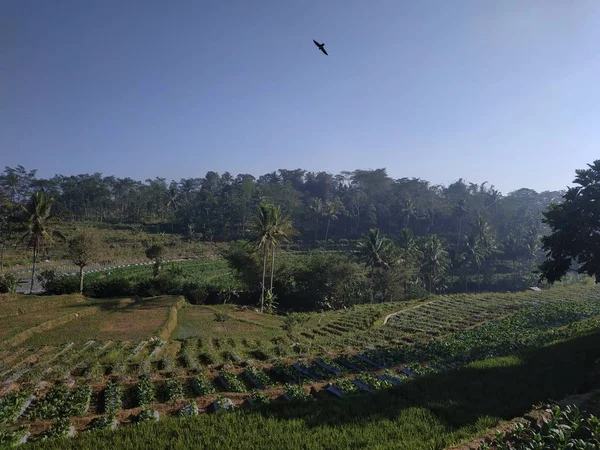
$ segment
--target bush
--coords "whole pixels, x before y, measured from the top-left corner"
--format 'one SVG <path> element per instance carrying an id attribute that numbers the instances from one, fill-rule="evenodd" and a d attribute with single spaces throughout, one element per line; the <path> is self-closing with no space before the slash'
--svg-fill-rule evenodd
<path id="1" fill-rule="evenodd" d="M 84 289 L 86 296 L 103 298 L 108 297 L 118 297 L 135 295 L 137 293 L 134 285 L 131 280 L 123 276 L 115 276 L 108 278 L 103 278 L 95 280 L 87 285 Z"/>
<path id="2" fill-rule="evenodd" d="M 79 281 L 76 276 L 67 275 L 63 275 L 52 278 L 48 278 L 44 281 L 42 281 L 42 285 L 46 294 L 56 295 L 69 294 L 73 294 L 79 292 Z"/>
<path id="3" fill-rule="evenodd" d="M 15 292 L 18 284 L 17 278 L 12 274 L 7 273 L 5 274 L 0 274 L 0 294 L 7 293 L 11 293 Z"/>
<path id="4" fill-rule="evenodd" d="M 280 308 L 306 309 L 310 310 L 319 309 L 335 309 L 361 302 L 364 296 L 365 280 L 364 273 L 360 265 L 346 255 L 326 253 L 318 251 L 313 251 L 303 258 L 282 265 L 277 271 L 275 279 L 275 291 L 280 301 Z"/>
<path id="5" fill-rule="evenodd" d="M 182 290 L 182 295 L 184 295 L 187 301 L 193 304 L 204 304 L 206 300 L 208 293 L 205 286 L 203 286 L 196 282 L 188 282 L 183 285 Z"/>
<path id="6" fill-rule="evenodd" d="M 223 256 L 231 269 L 235 271 L 239 279 L 244 283 L 244 287 L 251 291 L 256 289 L 260 285 L 262 272 L 262 264 L 260 259 L 256 253 L 252 249 L 249 243 L 245 241 L 238 241 L 230 244 L 226 251 L 223 252 Z"/>

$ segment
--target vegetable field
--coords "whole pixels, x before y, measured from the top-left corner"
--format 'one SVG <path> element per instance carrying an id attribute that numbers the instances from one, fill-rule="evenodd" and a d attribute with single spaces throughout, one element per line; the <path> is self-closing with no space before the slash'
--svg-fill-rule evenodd
<path id="1" fill-rule="evenodd" d="M 543 369 L 556 372 L 524 398 L 516 399 L 510 407 L 497 401 L 497 410 L 489 410 L 476 421 L 465 421 L 461 414 L 473 414 L 452 403 L 440 403 L 438 388 L 478 396 L 478 391 L 492 388 L 472 383 L 470 394 L 463 391 L 472 380 L 464 376 L 471 371 L 486 378 L 492 366 L 498 389 L 510 389 L 510 375 L 533 358 L 550 358 L 542 349 L 553 342 L 590 339 L 597 344 L 596 331 L 600 330 L 600 290 L 595 286 L 577 285 L 511 294 L 459 295 L 403 304 L 361 305 L 347 310 L 307 315 L 293 327 L 281 316 L 262 315 L 250 309 L 227 305 L 205 306 L 187 304 L 180 298 L 167 296 L 144 299 L 89 300 L 79 296 L 43 297 L 11 297 L 3 300 L 0 315 L 14 325 L 0 334 L 0 443 L 35 442 L 45 438 L 78 435 L 86 442 L 87 429 L 120 429 L 129 423 L 158 421 L 172 427 L 218 426 L 209 417 L 183 426 L 174 421 L 206 412 L 234 410 L 224 424 L 247 417 L 271 427 L 271 422 L 259 418 L 263 407 L 285 418 L 291 434 L 301 435 L 311 415 L 322 414 L 318 433 L 330 433 L 327 414 L 334 414 L 330 420 L 341 420 L 346 413 L 339 402 L 355 403 L 371 411 L 371 401 L 396 412 L 386 420 L 403 430 L 410 424 L 428 435 L 425 442 L 451 444 L 531 406 L 522 404 L 526 399 L 533 402 L 580 387 L 580 375 L 561 385 L 559 378 L 568 365 L 548 367 L 549 361 L 525 375 L 520 371 L 518 377 L 531 377 Z M 575 350 L 587 349 L 576 362 L 586 368 L 600 354 L 600 346 L 586 345 Z M 408 442 L 417 437 L 409 432 L 403 439 Z M 448 422 L 449 410 L 460 413 Z"/>

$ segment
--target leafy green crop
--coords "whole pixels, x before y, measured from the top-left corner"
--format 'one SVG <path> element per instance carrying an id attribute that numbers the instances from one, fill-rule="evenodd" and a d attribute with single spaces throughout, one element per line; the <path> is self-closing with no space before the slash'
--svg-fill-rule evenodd
<path id="1" fill-rule="evenodd" d="M 66 437 L 70 434 L 71 428 L 71 419 L 68 417 L 57 417 L 52 423 L 50 427 L 43 435 L 43 439 L 52 438 L 61 438 Z"/>
<path id="2" fill-rule="evenodd" d="M 136 418 L 136 422 L 138 423 L 152 421 L 158 421 L 160 417 L 159 412 L 146 407 L 143 407 L 140 413 Z"/>
<path id="3" fill-rule="evenodd" d="M 333 383 L 334 386 L 339 389 L 342 393 L 342 394 L 347 395 L 353 394 L 359 392 L 359 388 L 350 381 L 349 380 L 344 378 L 339 378 L 341 379 L 336 379 Z"/>
<path id="4" fill-rule="evenodd" d="M 184 396 L 183 392 L 183 388 L 180 381 L 177 379 L 168 379 L 165 384 L 165 389 L 167 400 L 172 401 L 181 400 Z"/>
<path id="5" fill-rule="evenodd" d="M 58 418 L 67 405 L 68 397 L 68 392 L 67 388 L 61 385 L 57 385 L 52 388 L 43 399 L 37 401 L 33 407 L 27 411 L 26 416 L 29 419 L 39 419 L 46 420 Z"/>
<path id="6" fill-rule="evenodd" d="M 118 384 L 108 381 L 104 393 L 104 410 L 109 416 L 113 416 L 122 409 L 122 388 Z"/>
<path id="7" fill-rule="evenodd" d="M 9 423 L 14 421 L 30 403 L 30 391 L 23 391 L 21 392 L 12 392 L 0 398 L 0 423 Z"/>
<path id="8" fill-rule="evenodd" d="M 516 428 L 508 434 L 497 431 L 495 439 L 491 443 L 487 443 L 480 447 L 481 449 L 514 450 L 557 449 L 590 450 L 600 448 L 600 419 L 592 415 L 583 414 L 576 406 L 568 405 L 563 409 L 556 405 L 546 410 L 550 415 L 549 419 L 544 418 L 541 426 L 526 425 L 522 423 L 517 424 Z"/>
<path id="9" fill-rule="evenodd" d="M 257 405 L 268 404 L 270 400 L 269 401 L 269 396 L 261 392 L 256 389 L 255 389 L 251 391 L 250 401 L 253 405 Z"/>
<path id="10" fill-rule="evenodd" d="M 361 373 L 356 376 L 356 379 L 360 381 L 367 386 L 373 389 L 383 389 L 391 387 L 393 385 L 388 381 L 379 379 L 368 373 Z"/>
<path id="11" fill-rule="evenodd" d="M 203 396 L 213 394 L 217 391 L 216 390 L 213 384 L 210 380 L 207 380 L 203 374 L 200 374 L 190 380 L 190 388 L 192 392 L 195 396 Z"/>
<path id="12" fill-rule="evenodd" d="M 114 430 L 118 423 L 114 417 L 109 415 L 97 417 L 90 422 L 88 429 L 110 429 Z"/>
<path id="13" fill-rule="evenodd" d="M 90 404 L 92 390 L 90 386 L 86 385 L 87 386 L 81 386 L 77 388 L 71 393 L 66 410 L 65 409 L 65 414 L 72 416 L 82 416 L 88 411 Z"/>
<path id="14" fill-rule="evenodd" d="M 288 383 L 284 383 L 284 388 L 285 392 L 291 400 L 296 401 L 306 401 L 310 399 L 310 395 L 303 390 L 301 386 L 296 385 L 292 385 Z"/>
<path id="15" fill-rule="evenodd" d="M 267 388 L 273 386 L 273 382 L 265 372 L 256 368 L 252 366 L 248 366 L 245 373 L 250 376 L 259 383 L 263 388 Z"/>
<path id="16" fill-rule="evenodd" d="M 179 410 L 178 415 L 182 417 L 187 417 L 197 415 L 199 414 L 199 409 L 194 399 L 191 402 L 185 405 Z"/>
<path id="17" fill-rule="evenodd" d="M 140 377 L 138 382 L 135 386 L 134 391 L 138 406 L 146 406 L 155 401 L 155 390 L 150 380 L 147 376 L 144 375 Z"/>
<path id="18" fill-rule="evenodd" d="M 243 383 L 236 377 L 236 375 L 223 369 L 219 373 L 219 375 L 225 384 L 225 388 L 230 392 L 236 392 L 240 393 L 248 391 L 247 390 Z"/>

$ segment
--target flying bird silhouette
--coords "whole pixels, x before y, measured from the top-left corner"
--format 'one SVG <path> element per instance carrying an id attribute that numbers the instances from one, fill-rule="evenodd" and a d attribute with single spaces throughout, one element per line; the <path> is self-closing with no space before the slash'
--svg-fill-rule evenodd
<path id="1" fill-rule="evenodd" d="M 316 40 L 313 39 L 313 41 L 318 48 L 326 55 L 328 55 L 328 54 L 324 48 L 324 42 L 323 44 L 319 44 Z"/>

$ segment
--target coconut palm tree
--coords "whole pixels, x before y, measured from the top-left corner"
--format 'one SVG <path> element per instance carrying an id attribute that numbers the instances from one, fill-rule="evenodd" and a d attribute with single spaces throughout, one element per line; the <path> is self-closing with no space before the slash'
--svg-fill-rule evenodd
<path id="1" fill-rule="evenodd" d="M 325 245 L 327 245 L 328 236 L 330 225 L 331 220 L 338 220 L 338 214 L 343 211 L 344 206 L 339 197 L 336 197 L 334 201 L 330 201 L 326 202 L 324 210 L 324 214 L 327 219 L 327 225 L 325 237 Z"/>
<path id="2" fill-rule="evenodd" d="M 406 198 L 401 204 L 401 211 L 404 216 L 404 221 L 403 228 L 408 228 L 410 218 L 414 217 L 417 213 L 417 209 L 415 204 L 412 198 Z"/>
<path id="3" fill-rule="evenodd" d="M 263 313 L 264 303 L 267 259 L 269 247 L 273 213 L 274 205 L 262 202 L 258 206 L 258 212 L 254 220 L 250 225 L 250 230 L 256 234 L 256 238 L 254 240 L 254 245 L 257 250 L 263 250 L 263 268 L 261 288 L 261 299 L 260 297 L 261 310 Z"/>
<path id="4" fill-rule="evenodd" d="M 390 259 L 393 252 L 393 242 L 387 238 L 380 235 L 380 230 L 376 228 L 372 228 L 364 238 L 359 243 L 359 255 L 366 265 L 371 268 L 371 278 L 376 267 L 380 267 L 389 268 L 390 265 L 388 259 Z"/>
<path id="5" fill-rule="evenodd" d="M 458 218 L 458 222 L 457 245 L 457 253 L 459 248 L 462 229 L 462 221 L 466 216 L 468 212 L 468 208 L 467 199 L 463 198 L 454 203 L 454 213 Z"/>
<path id="6" fill-rule="evenodd" d="M 170 184 L 168 188 L 166 205 L 168 210 L 171 214 L 171 231 L 173 231 L 173 224 L 176 213 L 182 204 L 179 188 L 177 183 L 173 181 Z"/>
<path id="7" fill-rule="evenodd" d="M 323 203 L 321 198 L 316 197 L 311 199 L 309 206 L 309 209 L 312 211 L 313 215 L 314 238 L 315 242 L 317 240 L 318 224 L 318 218 L 322 215 L 323 211 Z"/>
<path id="8" fill-rule="evenodd" d="M 275 254 L 276 248 L 280 246 L 281 242 L 287 240 L 296 233 L 293 227 L 291 220 L 287 217 L 282 215 L 279 208 L 272 204 L 264 202 L 261 202 L 258 207 L 258 212 L 253 223 L 251 225 L 251 229 L 256 236 L 254 243 L 256 249 L 263 251 L 263 268 L 261 288 L 261 312 L 264 312 L 264 306 L 266 283 L 267 261 L 270 250 L 272 259 L 270 287 L 271 293 L 273 288 Z"/>
<path id="9" fill-rule="evenodd" d="M 445 272 L 449 265 L 449 256 L 441 240 L 435 235 L 431 235 L 421 241 L 421 252 L 422 256 L 421 267 L 421 273 L 423 277 L 423 280 L 430 294 L 431 294 L 433 288 Z"/>
<path id="10" fill-rule="evenodd" d="M 17 242 L 17 245 L 23 242 L 27 241 L 27 248 L 33 249 L 33 260 L 30 287 L 30 293 L 32 293 L 38 252 L 42 246 L 53 243 L 55 237 L 65 241 L 65 237 L 59 232 L 50 228 L 52 223 L 51 212 L 51 208 L 54 202 L 54 198 L 46 196 L 44 189 L 33 194 L 27 206 L 22 208 L 27 217 L 27 221 L 25 223 L 26 231 Z"/>
<path id="11" fill-rule="evenodd" d="M 476 233 L 470 233 L 465 241 L 465 250 L 460 254 L 459 259 L 465 271 L 465 292 L 468 292 L 468 269 L 474 266 L 477 270 L 478 284 L 480 289 L 481 284 L 479 278 L 480 268 L 490 253 Z"/>

